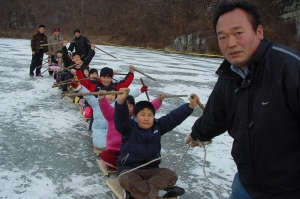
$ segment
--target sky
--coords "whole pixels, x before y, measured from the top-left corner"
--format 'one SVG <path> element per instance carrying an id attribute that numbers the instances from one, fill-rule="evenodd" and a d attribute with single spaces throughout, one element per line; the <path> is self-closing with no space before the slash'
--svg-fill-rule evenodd
<path id="1" fill-rule="evenodd" d="M 88 123 L 84 121 L 78 107 L 62 96 L 59 89 L 52 87 L 54 80 L 46 71 L 44 77 L 38 77 L 33 80 L 29 79 L 29 68 L 31 60 L 30 40 L 18 39 L 0 38 L 0 86 L 1 90 L 0 123 L 0 198 L 18 199 L 23 198 L 37 199 L 102 198 L 107 199 L 116 198 L 105 182 L 106 178 L 97 167 L 96 160 L 100 158 L 94 155 L 92 149 L 92 139 L 88 131 Z M 166 53 L 159 51 L 99 45 L 97 47 L 117 57 L 111 57 L 97 49 L 90 66 L 99 70 L 103 67 L 109 67 L 119 73 L 127 73 L 130 63 L 137 69 L 157 80 L 154 81 L 136 72 L 134 80 L 130 88 L 141 88 L 140 76 L 149 87 L 148 93 L 151 101 L 161 93 L 169 95 L 188 95 L 195 93 L 200 97 L 200 101 L 205 105 L 217 79 L 215 72 L 222 61 L 220 58 L 207 58 L 195 56 Z M 197 147 L 189 149 L 181 162 L 181 157 L 185 154 L 184 150 L 175 150 L 183 147 L 185 139 L 189 134 L 192 126 L 197 118 L 202 115 L 202 110 L 197 106 L 191 116 L 180 125 L 162 137 L 162 155 L 172 153 L 163 159 L 160 166 L 175 169 L 178 175 L 177 185 L 185 188 L 186 193 L 179 199 L 214 198 L 219 198 L 216 188 L 207 182 L 204 176 L 202 165 L 204 154 L 203 148 Z M 213 139 L 212 143 L 206 146 L 206 160 L 204 165 L 206 175 L 217 187 L 223 198 L 229 198 L 232 180 L 236 171 L 236 167 L 231 156 L 232 139 L 227 132 Z M 184 103 L 189 103 L 188 97 L 165 99 L 162 106 L 156 113 L 156 119 L 164 115 Z M 146 95 L 142 94 L 135 101 L 147 100 Z M 117 75 L 114 79 L 121 80 L 125 76 Z M 47 68 L 43 67 L 41 72 Z"/>

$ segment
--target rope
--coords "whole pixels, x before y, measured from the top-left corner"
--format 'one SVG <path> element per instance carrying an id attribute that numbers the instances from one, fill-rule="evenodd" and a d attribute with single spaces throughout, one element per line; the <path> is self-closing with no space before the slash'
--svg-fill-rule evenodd
<path id="1" fill-rule="evenodd" d="M 119 177 L 124 174 L 127 173 L 131 172 L 132 171 L 136 170 L 147 165 L 149 165 L 149 164 L 159 160 L 167 156 L 172 154 L 173 153 L 186 147 L 187 147 L 187 151 L 189 149 L 190 145 L 183 145 L 185 146 L 176 149 L 172 152 L 170 152 L 166 154 L 165 155 L 151 161 L 137 167 L 127 171 L 123 172 L 119 175 Z M 183 158 L 182 156 L 182 158 L 181 161 Z"/>
<path id="2" fill-rule="evenodd" d="M 206 174 L 205 169 L 206 152 L 205 144 L 206 145 L 207 145 L 211 143 L 212 142 L 211 140 L 206 142 L 202 142 L 198 140 L 197 141 L 193 141 L 192 144 L 192 146 L 196 146 L 198 143 L 200 148 L 202 147 L 204 151 L 204 157 L 202 163 L 202 167 L 204 176 L 207 181 L 212 185 L 213 185 L 217 192 L 219 197 L 219 199 L 222 199 L 222 197 L 220 193 L 219 189 L 214 183 L 209 180 Z"/>

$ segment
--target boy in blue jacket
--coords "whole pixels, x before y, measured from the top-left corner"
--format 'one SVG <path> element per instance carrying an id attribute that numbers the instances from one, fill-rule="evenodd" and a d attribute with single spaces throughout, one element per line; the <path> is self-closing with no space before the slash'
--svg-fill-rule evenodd
<path id="1" fill-rule="evenodd" d="M 122 134 L 122 144 L 117 163 L 118 172 L 120 173 L 119 178 L 120 184 L 126 191 L 123 198 L 128 198 L 132 197 L 138 199 L 155 199 L 158 197 L 168 198 L 169 197 L 175 197 L 184 194 L 184 189 L 174 185 L 177 180 L 177 174 L 172 170 L 165 168 L 159 168 L 160 161 L 155 161 L 138 169 L 130 171 L 130 170 L 147 163 L 153 160 L 161 157 L 161 136 L 170 131 L 183 122 L 186 118 L 192 114 L 193 110 L 197 105 L 198 95 L 191 99 L 189 104 L 185 104 L 177 108 L 166 115 L 158 119 L 154 119 L 155 113 L 153 105 L 147 101 L 141 101 L 136 104 L 133 109 L 134 119 L 128 118 L 128 107 L 126 101 L 127 96 L 129 92 L 129 88 L 123 88 L 118 90 L 123 92 L 122 94 L 118 94 L 115 106 L 115 115 L 114 120 L 117 131 Z"/>

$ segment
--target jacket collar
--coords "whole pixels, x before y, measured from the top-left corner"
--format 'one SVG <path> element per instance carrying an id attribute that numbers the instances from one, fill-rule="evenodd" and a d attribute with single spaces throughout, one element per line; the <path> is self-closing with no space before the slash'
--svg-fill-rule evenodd
<path id="1" fill-rule="evenodd" d="M 265 55 L 268 50 L 267 50 L 272 43 L 267 39 L 263 39 L 260 43 L 258 48 L 253 57 L 248 67 L 250 71 L 255 70 L 254 66 L 257 66 L 265 56 Z M 216 74 L 220 75 L 222 73 L 229 74 L 227 75 L 232 75 L 236 76 L 237 74 L 233 72 L 230 68 L 232 64 L 225 59 L 221 64 L 217 71 L 216 70 Z"/>

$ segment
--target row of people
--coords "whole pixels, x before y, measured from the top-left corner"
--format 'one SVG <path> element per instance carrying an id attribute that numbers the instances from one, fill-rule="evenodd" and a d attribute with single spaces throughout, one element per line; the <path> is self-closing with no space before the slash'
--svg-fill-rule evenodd
<path id="1" fill-rule="evenodd" d="M 230 199 L 245 198 L 300 198 L 299 169 L 300 161 L 299 138 L 300 127 L 299 90 L 300 53 L 290 48 L 275 44 L 264 38 L 264 33 L 257 7 L 248 1 L 225 1 L 216 9 L 213 26 L 217 37 L 220 49 L 225 58 L 217 71 L 218 80 L 208 100 L 204 113 L 195 123 L 192 128 L 192 132 L 185 142 L 188 143 L 193 140 L 207 141 L 227 131 L 233 138 L 232 155 L 238 170 L 233 180 Z M 115 105 L 114 122 L 116 130 L 122 134 L 122 143 L 117 162 L 117 168 L 120 173 L 120 185 L 135 198 L 155 198 L 162 193 L 165 198 L 164 187 L 159 186 L 169 179 L 173 182 L 167 186 L 172 186 L 176 179 L 175 174 L 161 169 L 157 171 L 159 162 L 155 162 L 149 165 L 148 169 L 131 170 L 137 166 L 159 156 L 160 148 L 159 140 L 161 135 L 172 128 L 190 114 L 196 103 L 191 99 L 190 104 L 181 107 L 157 120 L 153 119 L 155 112 L 152 104 L 144 101 L 135 105 L 134 120 L 128 117 L 128 107 L 125 102 L 129 91 L 125 88 L 121 88 L 122 94 L 118 95 Z M 152 137 L 154 142 L 150 144 L 154 153 L 147 154 L 148 150 L 143 148 Z M 152 175 L 169 173 L 158 182 L 153 179 Z M 171 189 L 171 193 L 183 191 L 180 189 Z M 173 123 L 172 118 L 179 118 Z M 147 180 L 141 181 L 144 176 Z"/>

